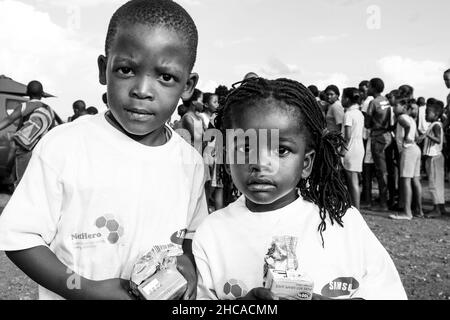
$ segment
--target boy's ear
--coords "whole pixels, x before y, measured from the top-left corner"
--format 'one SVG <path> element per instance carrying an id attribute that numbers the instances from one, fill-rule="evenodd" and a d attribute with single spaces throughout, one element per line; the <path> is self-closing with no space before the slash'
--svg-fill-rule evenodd
<path id="1" fill-rule="evenodd" d="M 105 85 L 107 84 L 106 77 L 107 59 L 105 56 L 101 55 L 100 55 L 97 60 L 99 72 L 99 80 L 100 84 Z"/>
<path id="2" fill-rule="evenodd" d="M 197 84 L 199 79 L 199 75 L 196 73 L 191 73 L 186 84 L 182 94 L 181 97 L 182 100 L 185 101 L 189 100 L 191 97 Z"/>
<path id="3" fill-rule="evenodd" d="M 302 175 L 302 179 L 307 179 L 310 175 L 312 171 L 316 153 L 315 150 L 311 150 L 311 151 L 305 154 L 304 159 Z"/>

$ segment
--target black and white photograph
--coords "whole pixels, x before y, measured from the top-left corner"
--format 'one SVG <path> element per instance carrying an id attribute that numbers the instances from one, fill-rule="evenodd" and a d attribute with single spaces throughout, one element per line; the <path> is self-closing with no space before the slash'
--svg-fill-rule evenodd
<path id="1" fill-rule="evenodd" d="M 449 0 L 441 0 L 71 0 L 0 0 L 0 287 L 0 300 L 166 300 L 164 313 L 172 318 L 283 317 L 304 300 L 450 300 L 450 85 Z M 201 304 L 206 299 L 218 304 Z"/>

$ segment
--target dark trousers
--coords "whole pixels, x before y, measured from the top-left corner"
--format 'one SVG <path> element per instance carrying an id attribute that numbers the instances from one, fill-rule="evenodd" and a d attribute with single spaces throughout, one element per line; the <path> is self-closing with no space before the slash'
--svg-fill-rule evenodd
<path id="1" fill-rule="evenodd" d="M 386 148 L 385 153 L 387 174 L 388 196 L 389 194 L 388 201 L 388 206 L 393 206 L 395 203 L 395 201 L 398 197 L 398 189 L 399 191 L 398 185 L 397 172 L 400 172 L 396 169 L 399 162 L 399 153 L 398 148 L 396 142 L 392 139 L 390 145 Z"/>
<path id="2" fill-rule="evenodd" d="M 372 136 L 372 145 L 371 143 L 373 157 L 375 166 L 375 170 L 378 183 L 380 200 L 380 205 L 387 208 L 387 197 L 388 189 L 387 185 L 388 181 L 387 179 L 388 175 L 386 160 L 386 149 L 391 145 L 392 141 L 392 137 L 390 133 L 386 133 L 376 136 Z"/>

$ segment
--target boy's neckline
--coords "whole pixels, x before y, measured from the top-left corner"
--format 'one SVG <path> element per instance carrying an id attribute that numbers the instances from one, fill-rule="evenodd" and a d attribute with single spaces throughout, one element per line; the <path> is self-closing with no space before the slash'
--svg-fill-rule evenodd
<path id="1" fill-rule="evenodd" d="M 104 117 L 108 124 L 112 126 L 115 130 L 121 133 L 133 141 L 137 144 L 143 147 L 155 148 L 164 146 L 168 144 L 171 140 L 172 136 L 172 132 L 165 124 L 163 127 L 164 133 L 164 142 L 160 144 L 150 145 L 149 145 L 142 143 L 137 139 L 139 137 L 127 133 L 117 121 L 112 114 L 110 110 L 109 110 L 105 112 Z"/>

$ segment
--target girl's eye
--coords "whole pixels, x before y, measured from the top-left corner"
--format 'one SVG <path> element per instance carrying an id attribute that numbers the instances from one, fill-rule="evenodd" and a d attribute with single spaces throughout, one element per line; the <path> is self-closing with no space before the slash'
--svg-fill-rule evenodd
<path id="1" fill-rule="evenodd" d="M 121 67 L 117 69 L 118 72 L 123 75 L 128 75 L 126 76 L 132 75 L 132 69 L 128 67 Z"/>
<path id="2" fill-rule="evenodd" d="M 280 156 L 285 156 L 289 154 L 290 150 L 287 148 L 283 147 L 279 147 L 277 151 L 276 149 L 276 153 Z"/>

